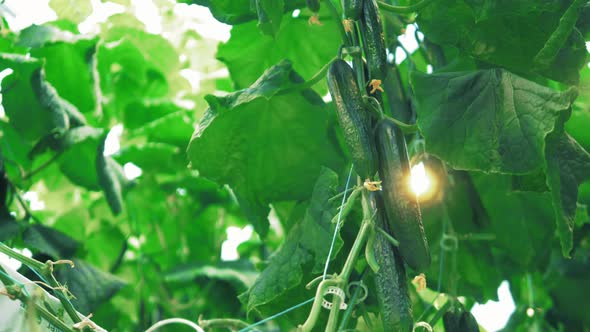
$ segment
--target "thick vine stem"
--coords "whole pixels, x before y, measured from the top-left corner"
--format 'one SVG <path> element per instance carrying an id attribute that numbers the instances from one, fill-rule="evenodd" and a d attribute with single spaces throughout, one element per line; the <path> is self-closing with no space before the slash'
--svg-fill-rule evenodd
<path id="1" fill-rule="evenodd" d="M 52 274 L 52 265 L 49 261 L 45 264 L 21 254 L 15 251 L 3 243 L 0 242 L 0 251 L 8 256 L 17 260 L 39 273 L 47 284 L 53 288 L 53 293 L 60 301 L 62 305 L 74 323 L 78 323 L 82 320 L 69 300 L 65 291 Z"/>
<path id="2" fill-rule="evenodd" d="M 399 14 L 408 14 L 413 13 L 419 11 L 427 6 L 431 3 L 435 1 L 433 0 L 422 0 L 422 1 L 413 5 L 407 6 L 397 6 L 388 4 L 381 1 L 378 1 L 378 6 L 383 10 L 388 11 Z"/>
<path id="3" fill-rule="evenodd" d="M 298 331 L 303 332 L 308 332 L 312 330 L 316 323 L 322 308 L 321 304 L 326 291 L 329 286 L 339 286 L 339 279 L 337 275 L 334 279 L 325 279 L 321 281 L 316 290 L 316 295 L 309 315 L 307 319 L 303 324 L 298 326 Z M 340 303 L 337 304 L 339 307 Z"/>
<path id="4" fill-rule="evenodd" d="M 34 301 L 31 304 L 32 298 L 26 295 L 23 291 L 24 290 L 21 286 L 14 283 L 8 276 L 4 269 L 0 267 L 0 271 L 4 273 L 0 273 L 0 280 L 4 286 L 7 291 L 7 296 L 11 298 L 20 300 L 23 303 L 28 303 L 28 305 L 34 305 L 35 310 L 37 313 L 51 324 L 65 332 L 75 332 L 72 328 L 53 314 L 47 309 L 43 306 Z"/>

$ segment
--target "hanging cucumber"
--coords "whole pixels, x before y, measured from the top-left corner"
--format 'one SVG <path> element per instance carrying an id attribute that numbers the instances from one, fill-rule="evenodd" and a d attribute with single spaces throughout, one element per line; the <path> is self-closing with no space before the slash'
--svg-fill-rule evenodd
<path id="1" fill-rule="evenodd" d="M 363 179 L 371 178 L 376 172 L 377 166 L 376 153 L 371 134 L 370 115 L 365 108 L 357 82 L 355 74 L 351 67 L 344 60 L 335 60 L 329 68 L 328 77 L 328 85 L 331 96 L 335 103 L 339 122 L 344 132 L 344 138 L 350 150 L 352 156 L 352 160 L 356 171 Z"/>
<path id="2" fill-rule="evenodd" d="M 342 0 L 342 5 L 344 13 L 344 16 L 348 19 L 354 20 L 355 21 L 359 20 L 360 16 L 361 16 L 363 0 Z"/>
<path id="3" fill-rule="evenodd" d="M 373 249 L 375 258 L 379 268 L 374 277 L 376 288 L 376 294 L 379 302 L 384 331 L 398 331 L 407 332 L 412 331 L 413 323 L 411 301 L 408 290 L 406 273 L 402 258 L 397 250 L 386 237 L 382 232 L 375 232 L 375 238 L 373 242 Z M 384 209 L 384 205 L 381 196 L 376 192 L 371 192 L 370 199 L 373 211 L 376 211 L 375 226 L 387 230 L 389 228 Z"/>
<path id="4" fill-rule="evenodd" d="M 385 207 L 391 231 L 400 244 L 399 249 L 403 258 L 410 267 L 417 271 L 424 271 L 430 264 L 430 254 L 422 223 L 420 210 L 416 196 L 410 189 L 409 185 L 410 167 L 406 147 L 405 139 L 400 129 L 390 121 L 384 120 L 377 125 L 376 132 L 376 142 L 379 159 L 379 173 L 382 184 Z"/>
<path id="5" fill-rule="evenodd" d="M 371 80 L 383 80 L 387 73 L 387 61 L 386 54 L 385 37 L 381 19 L 376 1 L 374 0 L 363 0 L 362 13 L 360 23 L 361 34 L 363 42 L 363 47 L 366 59 L 368 64 Z"/>
<path id="6" fill-rule="evenodd" d="M 307 7 L 313 12 L 316 13 L 318 13 L 320 9 L 320 0 L 306 0 Z"/>
<path id="7" fill-rule="evenodd" d="M 457 306 L 453 307 L 449 310 L 443 315 L 443 324 L 446 332 L 462 331 L 463 332 L 479 332 L 479 326 L 477 322 L 471 313 L 465 309 L 462 305 L 458 304 Z"/>

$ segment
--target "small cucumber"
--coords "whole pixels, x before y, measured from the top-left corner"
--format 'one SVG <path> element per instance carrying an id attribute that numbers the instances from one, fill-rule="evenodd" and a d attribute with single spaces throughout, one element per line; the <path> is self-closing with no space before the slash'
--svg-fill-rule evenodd
<path id="1" fill-rule="evenodd" d="M 410 168 L 406 146 L 405 139 L 400 129 L 390 121 L 382 120 L 376 126 L 376 142 L 379 159 L 379 173 L 383 190 L 383 197 L 391 231 L 400 244 L 399 249 L 406 263 L 413 269 L 417 271 L 423 271 L 429 266 L 431 260 L 427 241 L 423 227 L 420 210 L 416 195 L 410 189 L 409 184 Z"/>
<path id="2" fill-rule="evenodd" d="M 356 21 L 360 18 L 362 10 L 363 0 L 342 0 L 342 5 L 344 13 L 344 16 L 348 19 L 350 19 Z"/>
<path id="3" fill-rule="evenodd" d="M 368 64 L 370 75 L 370 79 L 384 80 L 387 73 L 387 62 L 385 41 L 385 37 L 381 19 L 379 12 L 378 6 L 375 0 L 364 0 L 363 5 L 360 26 L 364 52 Z"/>
<path id="4" fill-rule="evenodd" d="M 374 277 L 383 326 L 384 331 L 395 331 L 408 332 L 412 331 L 413 323 L 411 300 L 409 294 L 405 269 L 402 258 L 397 250 L 385 236 L 380 232 L 376 232 L 373 247 L 374 254 L 379 268 Z M 377 210 L 376 214 L 375 225 L 387 231 L 389 227 L 387 222 L 382 199 L 377 192 L 370 193 L 370 200 L 373 210 Z"/>
<path id="5" fill-rule="evenodd" d="M 316 13 L 318 13 L 320 9 L 320 0 L 306 0 L 307 7 L 313 12 Z"/>
<path id="6" fill-rule="evenodd" d="M 465 309 L 462 305 L 458 305 L 452 308 L 443 315 L 443 324 L 446 332 L 452 332 L 456 331 L 467 332 L 479 332 L 479 326 L 477 322 L 471 313 Z"/>
<path id="7" fill-rule="evenodd" d="M 357 84 L 355 74 L 351 67 L 343 60 L 336 60 L 331 65 L 328 72 L 328 84 L 329 90 L 336 107 L 339 123 L 344 132 L 344 139 L 351 153 L 352 159 L 356 172 L 364 179 L 372 178 L 375 174 L 377 169 L 377 161 L 375 148 L 371 136 L 371 130 L 370 115 L 363 102 L 359 88 Z"/>

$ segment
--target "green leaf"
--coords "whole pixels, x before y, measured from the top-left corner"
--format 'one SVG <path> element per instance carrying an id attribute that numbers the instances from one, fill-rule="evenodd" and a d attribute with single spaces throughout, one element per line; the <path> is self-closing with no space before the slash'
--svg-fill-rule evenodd
<path id="1" fill-rule="evenodd" d="M 563 130 L 563 124 L 560 124 L 561 128 L 556 128 L 556 130 L 547 137 L 546 154 L 546 164 L 547 184 L 551 191 L 557 226 L 557 231 L 560 238 L 562 252 L 565 257 L 569 257 L 573 246 L 573 232 L 575 225 L 577 209 L 578 187 L 586 180 L 590 179 L 590 154 L 573 139 Z"/>
<path id="2" fill-rule="evenodd" d="M 274 37 L 279 30 L 284 10 L 284 0 L 256 0 L 256 7 L 258 18 L 258 28 L 265 34 Z"/>
<path id="3" fill-rule="evenodd" d="M 330 137 L 329 132 L 334 123 L 325 105 L 317 95 L 309 90 L 301 93 L 280 94 L 281 89 L 292 86 L 295 73 L 286 61 L 270 68 L 252 87 L 222 97 L 206 96 L 210 106 L 195 132 L 188 147 L 188 154 L 193 168 L 199 170 L 200 174 L 221 184 L 229 184 L 235 192 L 246 214 L 263 237 L 268 229 L 267 217 L 269 210 L 268 204 L 275 201 L 295 200 L 308 198 L 320 168 L 324 165 L 338 170 L 342 163 L 341 151 Z"/>
<path id="4" fill-rule="evenodd" d="M 56 269 L 56 277 L 61 284 L 66 284 L 69 291 L 77 298 L 70 300 L 78 311 L 84 314 L 88 314 L 95 311 L 100 305 L 107 301 L 127 284 L 113 275 L 98 269 L 84 261 L 79 259 L 73 259 L 75 268 L 63 267 Z"/>
<path id="5" fill-rule="evenodd" d="M 39 25 L 33 24 L 19 32 L 17 44 L 24 47 L 36 49 L 44 47 L 48 45 L 55 44 L 60 42 L 73 44 L 79 41 L 89 41 L 93 39 L 87 36 L 76 35 L 68 31 L 63 30 L 57 27 L 49 25 Z"/>
<path id="6" fill-rule="evenodd" d="M 192 132 L 194 131 L 193 120 L 189 115 L 189 111 L 182 109 L 175 112 L 165 115 L 149 123 L 132 134 L 135 135 L 144 134 L 150 140 L 148 141 L 165 143 L 185 148 L 187 143 L 187 138 L 191 136 Z"/>
<path id="7" fill-rule="evenodd" d="M 159 99 L 158 100 L 150 99 L 141 99 L 130 103 L 126 106 L 123 115 L 123 123 L 126 129 L 136 129 L 141 127 L 164 116 L 178 111 L 182 109 L 181 107 L 172 101 Z"/>
<path id="8" fill-rule="evenodd" d="M 0 241 L 6 241 L 15 238 L 20 232 L 20 226 L 11 215 L 5 215 L 4 213 L 0 213 Z"/>
<path id="9" fill-rule="evenodd" d="M 181 0 L 181 2 L 209 7 L 212 14 L 218 21 L 232 25 L 236 25 L 257 19 L 257 14 L 256 7 L 253 0 Z M 301 0 L 280 0 L 280 2 L 285 2 L 284 12 L 288 12 L 297 8 L 301 8 L 305 7 L 305 1 Z"/>
<path id="10" fill-rule="evenodd" d="M 184 152 L 181 154 L 179 148 L 170 144 L 149 142 L 141 145 L 132 145 L 121 149 L 114 157 L 119 162 L 124 165 L 125 163 L 130 162 L 136 165 L 144 171 L 157 173 L 158 172 L 176 173 L 181 167 L 185 167 L 186 163 L 186 159 Z"/>
<path id="11" fill-rule="evenodd" d="M 140 59 L 143 58 L 152 69 L 163 74 L 170 88 L 169 92 L 172 96 L 179 90 L 183 89 L 190 90 L 190 84 L 180 75 L 181 63 L 180 65 L 179 55 L 173 45 L 165 38 L 159 35 L 151 34 L 139 29 L 124 27 L 114 27 L 106 30 L 103 36 L 105 42 L 122 41 L 129 41 L 140 53 Z M 132 60 L 137 61 L 137 59 Z"/>
<path id="12" fill-rule="evenodd" d="M 63 42 L 45 45 L 44 47 L 31 50 L 32 55 L 40 59 L 44 59 L 45 63 L 44 67 L 47 81 L 56 89 L 61 98 L 65 99 L 72 104 L 81 112 L 85 114 L 91 113 L 95 111 L 97 98 L 94 86 L 94 80 L 89 62 L 92 55 L 95 50 L 97 39 L 82 39 L 72 43 L 67 43 Z"/>
<path id="13" fill-rule="evenodd" d="M 79 23 L 85 20 L 92 13 L 93 9 L 92 4 L 90 0 L 50 0 L 49 4 L 52 9 L 59 15 L 59 18 L 67 19 L 76 23 Z"/>
<path id="14" fill-rule="evenodd" d="M 219 45 L 217 58 L 226 64 L 228 68 L 236 89 L 242 89 L 249 86 L 269 67 L 284 59 L 292 61 L 294 69 L 306 79 L 309 79 L 333 58 L 341 44 L 341 40 L 337 32 L 336 22 L 327 19 L 322 26 L 315 25 L 310 26 L 305 18 L 284 17 L 281 27 L 274 38 L 262 35 L 254 22 L 237 26 L 232 29 L 230 39 L 227 43 Z M 322 82 L 319 86 L 322 93 L 327 92 L 326 82 Z"/>
<path id="15" fill-rule="evenodd" d="M 95 164 L 96 162 L 97 151 L 101 138 L 104 134 L 104 130 L 90 127 L 78 127 L 70 130 L 59 143 L 65 150 L 58 160 L 60 169 L 67 178 L 73 183 L 91 190 L 100 190 Z"/>
<path id="16" fill-rule="evenodd" d="M 333 171 L 323 168 L 315 185 L 309 206 L 302 220 L 291 229 L 279 250 L 273 254 L 267 267 L 262 272 L 248 292 L 241 295 L 241 299 L 247 306 L 247 310 L 249 314 L 254 310 L 267 314 L 278 311 L 291 303 L 290 299 L 285 296 L 289 290 L 301 285 L 304 274 L 308 276 L 322 271 L 329 251 L 335 225 L 330 220 L 335 213 L 338 202 L 328 200 L 336 194 L 336 188 L 338 184 L 338 177 Z M 333 258 L 338 251 L 342 244 L 341 238 L 334 247 Z"/>
<path id="17" fill-rule="evenodd" d="M 79 243 L 67 235 L 52 228 L 39 224 L 35 224 L 26 228 L 23 234 L 23 240 L 26 245 L 50 256 L 55 259 L 64 259 L 71 258 L 76 253 Z"/>
<path id="18" fill-rule="evenodd" d="M 21 136 L 29 141 L 35 141 L 49 133 L 52 128 L 51 114 L 44 109 L 38 102 L 30 82 L 33 73 L 41 68 L 41 62 L 37 59 L 15 54 L 0 54 L 0 71 L 10 68 L 15 72 L 2 80 L 1 84 L 2 94 L 2 103 L 11 124 Z"/>
<path id="19" fill-rule="evenodd" d="M 253 285 L 258 275 L 250 261 L 245 260 L 232 262 L 220 262 L 218 266 L 199 263 L 189 264 L 176 267 L 169 272 L 165 273 L 164 280 L 169 283 L 193 283 L 196 278 L 203 277 L 210 279 L 216 279 L 226 281 L 234 286 L 238 291 L 243 292 Z"/>
<path id="20" fill-rule="evenodd" d="M 418 23 L 423 33 L 432 41 L 440 45 L 453 45 L 458 47 L 464 52 L 480 60 L 506 68 L 517 73 L 522 72 L 534 73 L 538 71 L 546 77 L 575 85 L 579 79 L 579 69 L 585 64 L 586 52 L 583 39 L 576 28 L 572 34 L 564 36 L 565 45 L 557 56 L 545 69 L 532 66 L 534 57 L 543 47 L 557 27 L 563 14 L 569 6 L 570 1 L 531 0 L 498 2 L 494 0 L 453 0 L 449 1 L 435 1 L 420 12 Z"/>
<path id="21" fill-rule="evenodd" d="M 555 229 L 555 215 L 551 203 L 551 194 L 534 192 L 511 192 L 512 181 L 510 176 L 472 173 L 473 180 L 482 200 L 484 208 L 489 216 L 491 228 L 496 237 L 490 244 L 497 248 L 501 248 L 502 252 L 496 253 L 506 270 L 512 265 L 522 271 L 533 268 L 546 261 L 550 252 Z"/>
<path id="22" fill-rule="evenodd" d="M 531 172 L 544 162 L 545 137 L 554 129 L 558 116 L 568 110 L 576 96 L 576 89 L 570 89 L 564 92 L 558 92 L 527 80 L 501 69 L 491 69 L 472 72 L 461 72 L 427 75 L 416 72 L 411 75 L 411 82 L 415 93 L 418 117 L 417 123 L 426 141 L 426 149 L 458 169 L 517 174 Z"/>

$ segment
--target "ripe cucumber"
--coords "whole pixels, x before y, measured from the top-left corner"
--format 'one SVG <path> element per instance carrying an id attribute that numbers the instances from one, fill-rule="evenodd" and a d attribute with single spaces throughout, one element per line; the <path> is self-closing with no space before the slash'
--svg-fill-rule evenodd
<path id="1" fill-rule="evenodd" d="M 360 90 L 357 84 L 355 74 L 351 67 L 343 60 L 335 60 L 329 68 L 328 77 L 328 84 L 329 90 L 336 107 L 339 123 L 344 132 L 344 139 L 351 153 L 352 159 L 356 172 L 364 179 L 368 179 L 375 175 L 377 168 L 377 160 L 376 153 L 371 134 L 371 120 L 369 112 L 365 107 L 361 95 Z"/>
<path id="2" fill-rule="evenodd" d="M 416 195 L 411 191 L 409 185 L 410 167 L 406 147 L 405 139 L 400 129 L 390 121 L 381 120 L 376 127 L 376 142 L 379 159 L 379 173 L 382 183 L 383 197 L 391 231 L 400 244 L 399 249 L 406 263 L 413 269 L 417 271 L 424 271 L 430 264 L 431 260 L 427 241 L 423 227 L 420 210 Z"/>
<path id="3" fill-rule="evenodd" d="M 407 332 L 412 331 L 413 323 L 411 301 L 408 290 L 407 279 L 402 258 L 396 248 L 387 239 L 381 232 L 376 232 L 372 248 L 379 268 L 374 277 L 376 288 L 376 294 L 378 299 L 384 331 L 398 331 Z M 381 196 L 376 192 L 370 193 L 370 199 L 373 210 L 377 210 L 376 214 L 375 225 L 387 231 L 389 227 L 384 209 L 384 205 Z"/>
<path id="4" fill-rule="evenodd" d="M 361 16 L 363 0 L 342 0 L 343 12 L 344 10 L 344 16 L 348 19 L 354 20 L 355 21 L 359 20 L 360 16 Z"/>
<path id="5" fill-rule="evenodd" d="M 370 79 L 384 80 L 387 73 L 387 61 L 386 54 L 385 37 L 381 19 L 379 12 L 378 6 L 375 0 L 364 0 L 363 2 L 362 13 L 360 22 L 360 26 L 364 52 L 368 64 L 370 75 Z"/>

